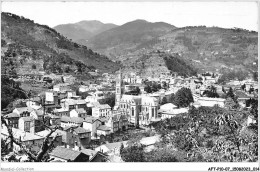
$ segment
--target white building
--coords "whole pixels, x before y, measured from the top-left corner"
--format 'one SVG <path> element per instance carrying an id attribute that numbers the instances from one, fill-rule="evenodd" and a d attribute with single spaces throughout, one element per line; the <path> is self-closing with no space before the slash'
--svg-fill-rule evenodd
<path id="1" fill-rule="evenodd" d="M 111 111 L 111 107 L 107 104 L 99 104 L 101 105 L 94 106 L 92 109 L 92 116 L 95 117 L 106 117 L 110 115 Z"/>
<path id="2" fill-rule="evenodd" d="M 199 102 L 201 106 L 205 106 L 212 107 L 215 105 L 217 105 L 221 107 L 224 107 L 225 101 L 225 99 L 221 98 L 215 98 L 203 97 L 199 97 L 197 101 Z"/>

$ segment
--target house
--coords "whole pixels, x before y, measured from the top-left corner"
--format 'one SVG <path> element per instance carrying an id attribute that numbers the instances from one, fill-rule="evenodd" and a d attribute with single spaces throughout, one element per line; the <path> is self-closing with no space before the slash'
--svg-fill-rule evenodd
<path id="1" fill-rule="evenodd" d="M 257 120 L 253 115 L 249 115 L 247 121 L 247 126 L 249 126 L 251 124 L 256 124 L 257 123 L 256 119 Z"/>
<path id="2" fill-rule="evenodd" d="M 89 86 L 81 85 L 79 88 L 79 92 L 85 92 L 89 91 Z"/>
<path id="3" fill-rule="evenodd" d="M 126 115 L 122 112 L 116 111 L 118 112 L 114 111 L 113 110 L 113 114 L 109 117 L 107 119 L 104 124 L 110 128 L 112 133 L 113 133 L 120 130 L 123 131 L 127 130 L 128 128 L 128 119 Z"/>
<path id="4" fill-rule="evenodd" d="M 21 116 L 16 113 L 10 113 L 6 115 L 5 116 L 7 120 L 8 124 L 9 125 L 14 128 L 18 128 L 18 122 L 20 117 Z"/>
<path id="5" fill-rule="evenodd" d="M 55 104 L 55 105 L 59 104 L 59 100 L 58 93 L 52 90 L 48 90 L 46 91 L 45 92 L 45 104 Z"/>
<path id="6" fill-rule="evenodd" d="M 124 147 L 127 147 L 127 141 L 123 141 L 121 142 L 117 142 L 104 144 L 96 148 L 95 147 L 95 151 L 100 151 L 100 152 L 108 154 L 110 156 L 114 155 L 118 155 L 119 157 L 120 153 L 120 148 L 123 143 Z"/>
<path id="7" fill-rule="evenodd" d="M 61 146 L 63 145 L 62 140 L 62 135 L 56 132 L 53 132 L 49 137 L 49 142 L 51 142 L 55 137 L 54 146 L 54 147 Z M 50 130 L 44 130 L 36 133 L 35 134 L 44 138 L 46 138 L 46 137 L 50 132 Z"/>
<path id="8" fill-rule="evenodd" d="M 71 90 L 67 90 L 66 92 L 67 94 L 67 98 L 71 98 L 76 96 L 76 91 Z M 79 97 L 80 97 L 80 96 L 79 95 Z"/>
<path id="9" fill-rule="evenodd" d="M 31 107 L 33 109 L 39 109 L 43 106 L 41 106 L 42 101 L 41 103 L 41 98 L 39 97 L 32 97 L 34 98 L 30 99 L 26 102 L 26 106 L 29 107 Z"/>
<path id="10" fill-rule="evenodd" d="M 160 136 L 158 135 L 154 135 L 156 136 L 146 137 L 142 138 L 140 141 L 141 144 L 145 146 L 145 147 L 144 151 L 147 152 L 149 152 L 155 148 L 155 147 L 154 145 L 158 142 L 160 142 Z"/>
<path id="11" fill-rule="evenodd" d="M 188 112 L 188 108 L 176 108 L 174 109 L 165 110 L 161 109 L 157 112 L 161 115 L 161 119 L 170 118 L 179 114 L 186 113 Z"/>
<path id="12" fill-rule="evenodd" d="M 25 117 L 30 116 L 30 114 L 34 109 L 30 107 L 21 107 L 19 108 L 15 108 L 13 111 L 13 113 L 15 113 L 19 115 L 21 116 L 19 117 Z"/>
<path id="13" fill-rule="evenodd" d="M 64 109 L 69 109 L 69 111 L 75 109 L 77 109 L 81 108 L 86 109 L 87 105 L 86 106 L 86 101 L 84 100 L 80 100 L 68 99 L 64 99 L 62 100 L 61 101 L 61 105 L 63 108 Z"/>
<path id="14" fill-rule="evenodd" d="M 53 115 L 52 114 L 48 115 L 49 117 L 49 125 L 54 126 L 60 126 L 61 124 L 61 117 L 59 116 Z"/>
<path id="15" fill-rule="evenodd" d="M 69 144 L 67 143 L 69 145 L 75 149 L 73 150 L 79 150 L 88 147 L 91 140 L 91 131 L 89 130 L 87 130 L 81 127 L 75 126 L 67 126 L 69 127 L 65 127 L 64 130 L 65 131 L 68 133 L 72 133 L 73 137 L 71 139 Z"/>
<path id="16" fill-rule="evenodd" d="M 61 92 L 64 91 L 70 90 L 70 84 L 68 83 L 62 83 L 60 84 L 54 85 L 53 87 L 53 91 Z"/>
<path id="17" fill-rule="evenodd" d="M 33 117 L 21 117 L 18 122 L 18 128 L 22 131 L 31 133 L 35 133 L 35 121 Z"/>
<path id="18" fill-rule="evenodd" d="M 77 109 L 73 109 L 71 112 L 70 110 L 70 117 L 78 117 L 85 118 L 87 115 L 87 111 L 85 109 L 81 108 Z"/>
<path id="19" fill-rule="evenodd" d="M 109 114 L 110 116 L 111 108 L 108 104 L 99 104 L 101 105 L 94 106 L 92 109 L 92 116 L 97 117 L 97 118 L 100 117 L 107 117 Z"/>
<path id="20" fill-rule="evenodd" d="M 37 110 L 33 110 L 30 114 L 30 116 L 34 118 L 35 126 L 35 132 L 38 132 L 44 129 L 44 113 L 43 109 L 39 109 Z"/>
<path id="21" fill-rule="evenodd" d="M 63 128 L 69 126 L 81 126 L 83 122 L 83 118 L 77 117 L 72 117 L 62 116 L 61 119 L 61 127 Z"/>
<path id="22" fill-rule="evenodd" d="M 77 79 L 71 75 L 65 75 L 67 76 L 63 76 L 63 78 L 64 82 L 68 83 L 72 83 Z"/>
<path id="23" fill-rule="evenodd" d="M 89 160 L 89 155 L 87 155 L 79 151 L 76 151 L 71 149 L 58 146 L 59 147 L 54 148 L 54 149 L 50 154 L 50 158 L 54 158 L 53 162 L 54 161 L 69 162 L 88 162 Z"/>
<path id="24" fill-rule="evenodd" d="M 87 96 L 85 100 L 87 102 L 96 102 L 101 100 L 105 98 L 104 96 L 104 92 L 100 91 L 94 91 L 96 92 L 92 92 L 88 93 L 91 95 L 89 96 Z"/>
<path id="25" fill-rule="evenodd" d="M 160 110 L 165 111 L 173 109 L 176 109 L 178 107 L 172 103 L 167 103 L 165 104 L 160 106 Z"/>
<path id="26" fill-rule="evenodd" d="M 101 135 L 105 136 L 111 133 L 111 128 L 106 126 L 107 125 L 99 125 L 101 126 L 97 127 L 96 131 L 97 129 L 97 136 L 101 136 Z"/>
<path id="27" fill-rule="evenodd" d="M 200 97 L 199 99 L 198 97 L 198 102 L 199 102 L 201 106 L 205 106 L 212 107 L 216 105 L 221 106 L 219 107 L 224 107 L 225 99 L 219 98 L 214 98 L 204 97 Z"/>
<path id="28" fill-rule="evenodd" d="M 92 116 L 89 116 L 85 118 L 83 122 L 83 128 L 87 130 L 90 130 L 91 131 L 91 135 L 92 137 L 96 137 L 97 135 L 97 129 L 101 124 L 102 126 L 102 124 L 101 120 Z"/>
<path id="29" fill-rule="evenodd" d="M 95 151 L 90 149 L 82 149 L 81 152 L 89 156 L 89 162 L 105 162 L 109 161 L 108 158 L 108 156 L 104 154 L 99 151 Z"/>
<path id="30" fill-rule="evenodd" d="M 62 117 L 63 116 L 68 116 L 69 117 L 70 116 L 70 112 L 69 109 L 63 108 L 59 108 L 61 109 L 55 109 L 53 110 L 53 114 L 56 116 Z"/>
<path id="31" fill-rule="evenodd" d="M 20 140 L 22 143 L 24 145 L 29 149 L 32 151 L 38 152 L 40 149 L 44 140 L 44 138 L 33 133 L 27 132 L 24 131 L 16 128 L 12 128 L 12 132 L 15 139 Z M 7 129 L 4 125 L 1 130 L 1 138 L 6 139 L 9 137 L 9 134 Z M 20 146 L 14 144 L 13 150 L 16 152 L 21 151 Z"/>

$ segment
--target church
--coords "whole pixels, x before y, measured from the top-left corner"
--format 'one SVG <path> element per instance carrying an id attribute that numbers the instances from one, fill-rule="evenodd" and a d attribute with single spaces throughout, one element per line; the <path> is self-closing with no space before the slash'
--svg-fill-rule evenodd
<path id="1" fill-rule="evenodd" d="M 127 115 L 129 122 L 136 126 L 137 127 L 141 125 L 148 125 L 152 122 L 161 120 L 161 119 L 158 115 L 159 102 L 158 101 L 155 97 L 151 97 L 144 94 L 136 95 L 128 95 L 124 94 L 124 85 L 122 81 L 122 76 L 121 69 L 118 74 L 118 76 L 116 80 L 116 88 L 115 105 L 114 110 L 117 110 L 123 112 Z"/>

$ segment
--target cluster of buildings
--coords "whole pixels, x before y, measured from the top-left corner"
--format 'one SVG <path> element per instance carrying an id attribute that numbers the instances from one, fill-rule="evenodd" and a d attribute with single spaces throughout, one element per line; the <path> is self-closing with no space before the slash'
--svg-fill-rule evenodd
<path id="1" fill-rule="evenodd" d="M 184 87 L 190 88 L 194 101 L 192 105 L 196 107 L 205 106 L 212 106 L 217 105 L 224 108 L 225 102 L 225 98 L 210 98 L 203 95 L 204 91 L 209 90 L 214 86 L 215 90 L 219 95 L 223 94 L 223 89 L 228 90 L 231 86 L 237 96 L 240 104 L 244 105 L 246 100 L 253 98 L 258 90 L 256 82 L 249 80 L 243 82 L 233 81 L 224 86 L 216 85 L 219 75 L 209 73 L 200 75 L 196 77 L 183 78 L 169 72 L 163 73 L 158 78 L 142 78 L 132 73 L 129 74 L 123 78 L 121 71 L 114 76 L 103 74 L 104 82 L 110 84 L 115 83 L 115 91 L 111 92 L 115 94 L 115 106 L 111 107 L 107 104 L 100 104 L 100 100 L 105 100 L 105 91 L 100 91 L 101 86 L 98 84 L 91 84 L 87 86 L 80 86 L 79 91 L 90 93 L 85 99 L 76 94 L 76 90 L 71 90 L 69 82 L 55 85 L 51 90 L 45 91 L 43 99 L 37 97 L 26 100 L 26 107 L 15 108 L 11 113 L 5 115 L 9 125 L 11 125 L 15 138 L 20 140 L 32 150 L 37 152 L 42 145 L 44 139 L 50 131 L 46 129 L 45 125 L 52 127 L 56 126 L 60 127 L 51 135 L 50 139 L 55 137 L 55 148 L 50 154 L 56 161 L 67 162 L 71 161 L 80 162 L 98 161 L 100 162 L 109 161 L 107 155 L 104 154 L 105 145 L 93 150 L 90 149 L 91 140 L 95 140 L 115 132 L 128 130 L 128 126 L 147 126 L 151 123 L 175 116 L 176 115 L 188 112 L 188 108 L 179 108 L 170 101 L 173 95 L 180 89 Z M 145 89 L 144 80 L 152 81 L 162 85 L 163 89 L 153 93 L 147 93 L 143 90 Z M 9 136 L 7 129 L 2 126 L 1 134 L 4 139 Z M 137 86 L 141 92 L 137 95 L 125 94 L 132 90 L 136 90 Z M 20 151 L 19 146 L 15 146 L 13 151 Z M 166 99 L 168 103 L 162 104 L 163 99 Z"/>

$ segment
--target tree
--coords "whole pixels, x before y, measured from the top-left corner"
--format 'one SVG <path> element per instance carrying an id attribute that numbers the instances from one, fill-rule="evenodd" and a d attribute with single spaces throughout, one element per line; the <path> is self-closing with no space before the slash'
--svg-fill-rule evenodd
<path id="1" fill-rule="evenodd" d="M 146 158 L 146 161 L 149 162 L 182 162 L 183 160 L 183 158 L 178 159 L 177 156 L 178 158 L 178 152 L 166 147 L 165 148 L 159 149 L 157 149 L 145 154 Z"/>
<path id="2" fill-rule="evenodd" d="M 246 87 L 244 83 L 241 87 L 242 90 L 244 91 Z"/>
<path id="3" fill-rule="evenodd" d="M 134 145 L 130 146 L 129 148 L 129 146 L 123 149 L 121 153 L 121 157 L 123 161 L 128 162 L 145 162 L 145 157 L 144 146 L 142 145 Z"/>
<path id="4" fill-rule="evenodd" d="M 144 92 L 145 91 L 148 93 L 152 93 L 152 89 L 150 85 L 148 85 L 144 88 Z"/>
<path id="5" fill-rule="evenodd" d="M 180 89 L 176 92 L 176 93 L 174 97 L 174 104 L 179 107 L 188 107 L 192 101 L 193 102 L 194 102 L 191 90 L 188 88 L 184 88 L 184 87 Z"/>
<path id="6" fill-rule="evenodd" d="M 29 161 L 36 162 L 47 162 L 51 160 L 49 156 L 48 155 L 49 151 L 53 149 L 54 145 L 54 143 L 56 140 L 57 135 L 52 139 L 50 139 L 50 136 L 60 127 L 56 126 L 54 128 L 48 127 L 50 126 L 45 125 L 45 122 L 43 122 L 45 127 L 49 129 L 50 132 L 47 135 L 44 139 L 43 143 L 39 151 L 40 152 L 33 152 L 28 148 L 26 144 L 23 143 L 19 140 L 14 137 L 14 132 L 13 134 L 12 127 L 5 121 L 7 121 L 2 115 L 1 117 L 1 121 L 2 127 L 6 127 L 7 130 L 9 135 L 7 139 L 6 141 L 5 139 L 6 144 L 10 147 L 10 150 L 13 150 L 13 145 L 15 144 L 19 146 L 22 152 L 23 152 L 28 156 L 29 160 Z"/>
<path id="7" fill-rule="evenodd" d="M 214 98 L 218 98 L 219 96 L 217 93 L 210 90 L 206 90 L 203 92 L 203 96 Z"/>
<path id="8" fill-rule="evenodd" d="M 258 81 L 258 72 L 255 72 L 254 71 L 253 76 L 254 81 Z"/>
<path id="9" fill-rule="evenodd" d="M 166 97 L 163 97 L 161 104 L 162 105 L 163 105 L 167 103 L 167 101 Z"/>
<path id="10" fill-rule="evenodd" d="M 236 102 L 236 98 L 234 93 L 232 87 L 230 87 L 228 93 L 227 91 L 226 96 L 231 98 L 235 101 L 233 102 Z"/>
<path id="11" fill-rule="evenodd" d="M 122 144 L 121 142 L 120 151 L 120 155 L 121 155 L 124 148 L 123 142 Z"/>
<path id="12" fill-rule="evenodd" d="M 237 106 L 238 106 L 236 102 L 234 102 L 234 100 L 230 97 L 228 97 L 225 102 L 225 106 L 224 104 L 225 108 L 228 108 L 226 109 L 231 110 L 237 108 Z"/>
<path id="13" fill-rule="evenodd" d="M 34 64 L 32 64 L 32 69 L 36 69 L 36 65 Z"/>

